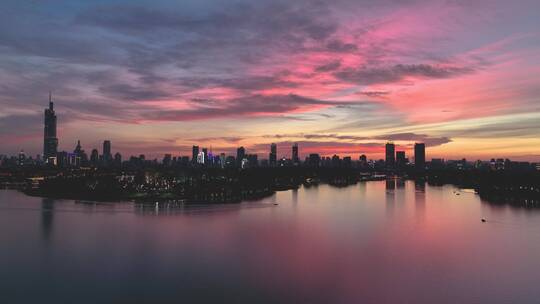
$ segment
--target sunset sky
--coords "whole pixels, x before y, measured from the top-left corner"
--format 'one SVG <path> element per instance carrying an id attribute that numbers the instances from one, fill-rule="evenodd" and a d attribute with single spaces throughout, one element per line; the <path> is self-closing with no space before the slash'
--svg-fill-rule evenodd
<path id="1" fill-rule="evenodd" d="M 424 1 L 406 0 L 258 1 L 192 0 L 172 1 L 45 1 L 3 0 L 0 12 L 0 154 L 13 154 L 22 149 L 33 155 L 42 153 L 43 111 L 48 102 L 48 91 L 52 89 L 58 118 L 59 150 L 73 151 L 78 138 L 87 152 L 100 147 L 104 138 L 112 141 L 113 152 L 119 151 L 125 156 L 142 153 L 159 159 L 166 153 L 189 156 L 192 144 L 212 148 L 214 153 L 230 153 L 241 145 L 265 159 L 271 142 L 278 143 L 278 156 L 289 156 L 292 143 L 299 142 L 301 155 L 316 152 L 326 155 L 382 157 L 385 141 L 392 140 L 412 157 L 411 148 L 414 141 L 427 143 L 427 157 L 482 159 L 505 157 L 518 160 L 540 161 L 540 1 L 464 0 Z"/>

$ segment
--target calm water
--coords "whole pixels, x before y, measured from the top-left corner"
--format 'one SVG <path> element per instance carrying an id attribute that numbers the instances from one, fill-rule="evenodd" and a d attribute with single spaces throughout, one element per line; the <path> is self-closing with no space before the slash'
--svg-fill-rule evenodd
<path id="1" fill-rule="evenodd" d="M 143 208 L 130 203 L 100 204 L 33 198 L 14 191 L 0 190 L 0 303 L 201 303 L 475 303 L 540 303 L 540 211 L 494 206 L 481 201 L 475 194 L 463 192 L 457 195 L 453 186 L 435 187 L 419 185 L 412 182 L 382 182 L 365 183 L 339 189 L 324 185 L 312 188 L 281 192 L 264 200 L 233 205 L 198 207 Z M 482 216 L 489 220 L 481 224 Z"/>

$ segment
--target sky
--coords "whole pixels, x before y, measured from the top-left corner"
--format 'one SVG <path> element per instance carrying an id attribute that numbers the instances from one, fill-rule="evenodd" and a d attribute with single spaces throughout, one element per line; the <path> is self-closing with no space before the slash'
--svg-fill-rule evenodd
<path id="1" fill-rule="evenodd" d="M 373 159 L 382 158 L 386 141 L 392 141 L 411 158 L 413 142 L 426 142 L 427 158 L 470 159 L 510 158 L 517 160 L 540 161 L 540 0 L 505 1 L 501 0 L 335 0 L 331 1 L 303 0 L 288 1 L 272 0 L 250 1 L 217 0 L 147 1 L 53 1 L 2 0 L 0 15 L 0 154 L 15 154 L 21 149 L 32 155 L 43 152 L 43 109 L 48 105 L 48 91 L 52 92 L 58 119 L 59 150 L 73 151 L 78 139 L 86 151 L 101 147 L 104 139 L 112 140 L 113 153 L 161 158 L 163 154 L 190 155 L 192 144 L 207 147 L 215 153 L 233 153 L 240 145 L 266 159 L 270 143 L 278 143 L 278 156 L 290 156 L 290 146 L 297 141 L 301 156 L 312 153 L 358 157 L 362 153 Z"/>

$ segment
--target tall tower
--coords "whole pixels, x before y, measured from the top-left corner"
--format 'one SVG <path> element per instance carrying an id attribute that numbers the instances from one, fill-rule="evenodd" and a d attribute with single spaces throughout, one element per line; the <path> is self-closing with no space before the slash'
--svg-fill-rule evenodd
<path id="1" fill-rule="evenodd" d="M 277 145 L 274 143 L 272 143 L 270 148 L 269 161 L 270 166 L 276 166 L 277 162 Z"/>
<path id="2" fill-rule="evenodd" d="M 414 148 L 415 167 L 420 170 L 425 169 L 425 144 L 423 143 L 415 143 Z"/>
<path id="3" fill-rule="evenodd" d="M 292 147 L 292 160 L 295 165 L 299 164 L 299 156 L 298 143 L 294 143 Z"/>
<path id="4" fill-rule="evenodd" d="M 242 160 L 246 157 L 246 151 L 244 147 L 242 146 L 237 149 L 237 155 L 236 160 L 238 165 L 240 166 L 242 164 Z"/>
<path id="5" fill-rule="evenodd" d="M 105 165 L 109 165 L 112 161 L 111 142 L 110 140 L 105 140 L 103 143 L 103 162 Z"/>
<path id="6" fill-rule="evenodd" d="M 385 147 L 386 165 L 387 168 L 394 168 L 395 164 L 395 146 L 393 143 L 389 142 L 388 142 Z"/>
<path id="7" fill-rule="evenodd" d="M 195 146 L 195 144 L 192 148 L 192 163 L 197 163 L 197 160 L 199 152 L 199 146 Z"/>
<path id="8" fill-rule="evenodd" d="M 50 163 L 54 163 L 57 155 L 58 144 L 57 131 L 57 118 L 54 109 L 54 104 L 52 101 L 52 95 L 49 91 L 49 106 L 44 112 L 44 140 L 43 155 L 45 162 Z"/>

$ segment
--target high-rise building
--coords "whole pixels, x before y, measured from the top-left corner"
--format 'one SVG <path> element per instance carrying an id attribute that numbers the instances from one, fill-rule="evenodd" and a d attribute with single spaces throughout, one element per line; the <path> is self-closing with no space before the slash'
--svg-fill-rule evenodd
<path id="1" fill-rule="evenodd" d="M 77 166 L 85 165 L 87 161 L 87 156 L 82 148 L 80 141 L 79 139 L 73 152 L 75 159 L 75 166 L 79 167 Z"/>
<path id="2" fill-rule="evenodd" d="M 122 164 L 122 157 L 120 153 L 118 151 L 114 156 L 114 162 L 115 166 L 121 166 Z"/>
<path id="3" fill-rule="evenodd" d="M 415 167 L 418 169 L 425 169 L 425 144 L 423 143 L 415 143 L 414 147 L 414 151 Z"/>
<path id="4" fill-rule="evenodd" d="M 81 155 L 83 152 L 80 142 L 80 140 L 78 140 L 75 148 L 73 151 L 73 153 L 69 153 L 69 162 L 71 166 L 74 166 L 79 167 L 81 164 Z"/>
<path id="5" fill-rule="evenodd" d="M 242 160 L 244 159 L 246 155 L 246 151 L 244 147 L 242 146 L 237 149 L 237 153 L 236 160 L 238 165 L 240 166 L 242 164 Z"/>
<path id="6" fill-rule="evenodd" d="M 80 140 L 78 140 L 77 144 L 73 152 L 74 154 L 81 155 L 79 154 L 83 151 L 80 143 Z"/>
<path id="7" fill-rule="evenodd" d="M 396 151 L 396 163 L 399 167 L 399 165 L 404 165 L 406 162 L 406 155 L 405 151 Z"/>
<path id="8" fill-rule="evenodd" d="M 44 112 L 44 139 L 43 156 L 45 161 L 52 164 L 56 163 L 57 151 L 58 147 L 57 128 L 57 118 L 54 109 L 54 104 L 52 101 L 52 96 L 49 92 L 49 106 Z"/>
<path id="9" fill-rule="evenodd" d="M 208 154 L 208 149 L 206 148 L 202 148 L 203 160 L 202 164 L 208 165 L 210 160 L 209 153 Z"/>
<path id="10" fill-rule="evenodd" d="M 205 153 L 203 152 L 199 152 L 199 154 L 197 156 L 197 162 L 198 164 L 203 165 L 205 162 Z"/>
<path id="11" fill-rule="evenodd" d="M 393 168 L 395 165 L 395 145 L 392 143 L 388 142 L 385 147 L 385 154 L 386 158 L 385 159 L 386 167 L 389 168 Z"/>
<path id="12" fill-rule="evenodd" d="M 103 143 L 103 160 L 104 164 L 110 164 L 112 161 L 111 145 L 111 141 L 109 140 L 105 140 Z"/>
<path id="13" fill-rule="evenodd" d="M 194 145 L 192 148 L 192 163 L 197 163 L 199 152 L 199 146 Z"/>
<path id="14" fill-rule="evenodd" d="M 90 160 L 90 161 L 93 166 L 97 166 L 99 162 L 99 153 L 97 149 L 93 149 L 91 153 Z"/>
<path id="15" fill-rule="evenodd" d="M 221 153 L 220 156 L 220 164 L 221 168 L 224 168 L 225 166 L 226 161 L 226 157 L 225 153 Z"/>
<path id="16" fill-rule="evenodd" d="M 26 159 L 26 155 L 24 151 L 25 150 L 20 150 L 18 158 L 18 165 L 22 166 L 23 165 L 25 164 Z"/>
<path id="17" fill-rule="evenodd" d="M 299 155 L 298 144 L 296 143 L 294 143 L 292 147 L 292 161 L 294 165 L 298 165 L 300 161 L 299 160 Z"/>
<path id="18" fill-rule="evenodd" d="M 277 145 L 274 143 L 272 143 L 270 148 L 269 161 L 270 166 L 276 166 L 277 162 Z"/>

